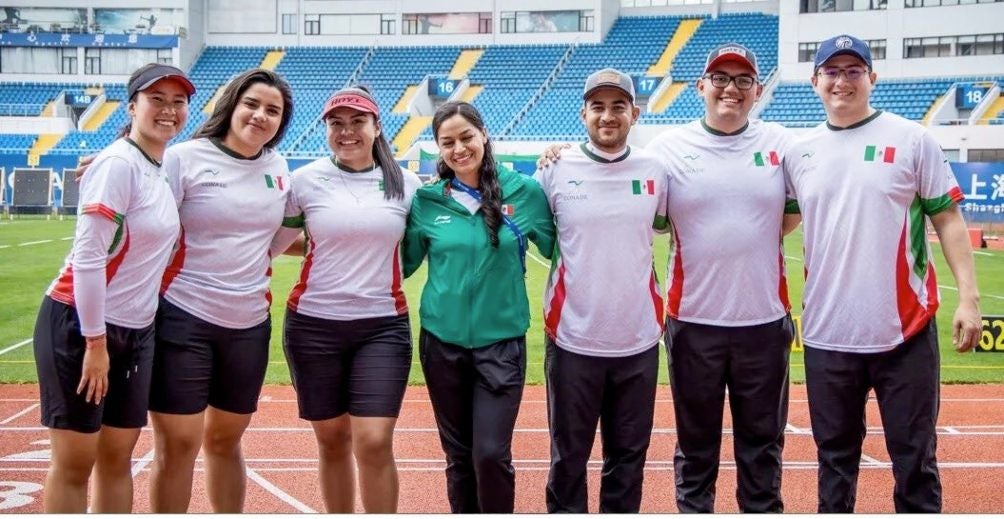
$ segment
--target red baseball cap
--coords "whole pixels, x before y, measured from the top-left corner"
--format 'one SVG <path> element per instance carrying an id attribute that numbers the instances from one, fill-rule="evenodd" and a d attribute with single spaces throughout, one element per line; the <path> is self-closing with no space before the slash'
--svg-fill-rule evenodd
<path id="1" fill-rule="evenodd" d="M 346 107 L 354 109 L 361 112 L 370 113 L 379 119 L 379 109 L 375 101 L 369 93 L 359 88 L 350 88 L 342 89 L 336 92 L 327 100 L 322 111 L 321 118 L 324 119 L 336 108 Z"/>

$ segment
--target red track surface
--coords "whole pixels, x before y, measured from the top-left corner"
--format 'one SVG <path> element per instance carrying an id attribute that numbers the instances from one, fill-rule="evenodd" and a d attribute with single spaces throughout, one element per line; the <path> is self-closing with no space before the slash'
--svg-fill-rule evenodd
<path id="1" fill-rule="evenodd" d="M 1004 385 L 943 386 L 938 455 L 944 487 L 944 511 L 955 513 L 1000 513 L 1004 508 Z M 261 404 L 243 443 L 249 474 L 246 511 L 289 513 L 324 509 L 316 483 L 317 451 L 309 425 L 297 418 L 295 396 L 290 387 L 270 386 L 264 389 Z M 41 511 L 41 487 L 49 459 L 46 430 L 38 425 L 37 387 L 32 385 L 0 385 L 0 512 L 25 513 Z M 425 388 L 409 388 L 395 439 L 401 481 L 400 512 L 448 512 L 443 471 L 444 461 Z M 543 387 L 527 387 L 517 425 L 513 452 L 517 474 L 517 512 L 543 512 L 548 460 L 548 440 Z M 816 474 L 815 449 L 811 438 L 804 386 L 792 386 L 789 433 L 786 438 L 783 492 L 788 512 L 814 512 L 816 504 Z M 649 512 L 675 512 L 672 460 L 675 438 L 669 388 L 660 386 L 652 444 L 648 456 L 642 511 Z M 892 512 L 892 477 L 877 410 L 872 400 L 868 410 L 869 423 L 859 484 L 857 512 Z M 716 511 L 735 512 L 735 469 L 731 452 L 731 434 L 727 431 L 723 441 Z M 149 511 L 146 495 L 152 444 L 151 431 L 144 429 L 134 456 L 136 512 Z M 210 510 L 203 488 L 201 459 L 197 466 L 191 511 L 205 512 Z M 600 457 L 598 440 L 589 466 L 591 502 L 589 508 L 595 512 L 599 478 Z"/>

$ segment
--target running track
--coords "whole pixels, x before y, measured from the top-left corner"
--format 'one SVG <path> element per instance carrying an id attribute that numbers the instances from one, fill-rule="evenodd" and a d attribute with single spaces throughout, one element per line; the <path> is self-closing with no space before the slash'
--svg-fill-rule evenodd
<path id="1" fill-rule="evenodd" d="M 1001 513 L 1004 503 L 1004 385 L 943 385 L 938 455 L 944 487 L 944 511 L 955 513 Z M 308 424 L 297 418 L 294 392 L 287 386 L 266 386 L 259 409 L 244 440 L 249 479 L 246 511 L 288 513 L 321 511 L 323 507 L 316 485 L 316 447 Z M 0 512 L 25 513 L 41 511 L 41 486 L 49 460 L 47 432 L 38 425 L 37 385 L 3 385 L 0 393 Z M 401 481 L 400 512 L 448 512 L 443 472 L 444 464 L 425 387 L 411 387 L 408 391 L 395 439 Z M 527 386 L 514 440 L 514 462 L 517 469 L 517 512 L 544 512 L 543 496 L 548 464 L 548 440 L 543 386 Z M 783 490 L 787 512 L 815 512 L 815 452 L 811 437 L 804 386 L 792 386 L 789 426 L 784 454 L 785 466 Z M 672 461 L 675 438 L 669 387 L 659 386 L 655 430 L 649 452 L 642 508 L 644 512 L 675 512 Z M 892 478 L 874 400 L 868 408 L 869 423 L 859 484 L 857 512 L 892 512 Z M 148 512 L 146 493 L 152 450 L 151 432 L 144 429 L 135 453 L 136 494 L 135 511 Z M 723 465 L 719 479 L 717 512 L 735 512 L 735 470 L 731 454 L 731 435 L 728 430 L 723 441 Z M 596 512 L 600 459 L 598 439 L 589 465 L 590 509 Z M 211 510 L 202 489 L 204 475 L 200 459 L 197 468 L 191 511 L 204 512 Z"/>

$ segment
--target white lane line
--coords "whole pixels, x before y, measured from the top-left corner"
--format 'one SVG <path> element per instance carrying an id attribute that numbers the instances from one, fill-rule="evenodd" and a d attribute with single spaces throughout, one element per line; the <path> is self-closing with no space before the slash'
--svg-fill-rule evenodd
<path id="1" fill-rule="evenodd" d="M 884 463 L 872 457 L 862 453 L 861 458 L 862 461 L 872 465 L 879 465 Z"/>
<path id="2" fill-rule="evenodd" d="M 806 432 L 802 429 L 797 427 L 790 423 L 787 423 L 785 429 L 786 432 L 788 432 L 796 434 L 803 434 Z"/>
<path id="3" fill-rule="evenodd" d="M 957 429 L 954 427 L 946 426 L 942 428 L 949 434 L 951 434 L 956 435 L 961 434 L 961 432 Z"/>
<path id="4" fill-rule="evenodd" d="M 13 415 L 2 421 L 0 421 L 0 425 L 5 425 L 30 412 L 39 407 L 41 405 L 38 403 L 34 403 L 25 409 Z"/>
<path id="5" fill-rule="evenodd" d="M 132 468 L 131 472 L 134 478 L 141 472 L 153 461 L 154 453 L 155 452 L 152 447 L 147 454 L 135 461 Z"/>
<path id="6" fill-rule="evenodd" d="M 70 236 L 66 237 L 60 238 L 60 241 L 66 241 L 71 240 L 75 237 L 73 236 Z"/>
<path id="7" fill-rule="evenodd" d="M 947 285 L 938 285 L 939 288 L 957 292 L 958 290 L 956 287 Z M 983 297 L 987 297 L 1004 300 L 1004 296 L 1000 296 L 992 294 L 979 294 Z"/>
<path id="8" fill-rule="evenodd" d="M 938 462 L 938 470 L 960 469 L 964 470 L 983 469 L 1004 469 L 1004 463 L 996 462 Z M 287 467 L 259 468 L 255 471 L 269 473 L 315 473 L 319 469 L 315 467 Z M 42 473 L 48 472 L 48 467 L 0 467 L 0 472 L 17 473 L 37 472 Z M 796 464 L 785 461 L 783 465 L 783 470 L 790 471 L 801 470 L 799 471 L 810 470 L 815 471 L 819 468 L 815 462 L 805 462 L 810 464 Z M 424 472 L 435 473 L 444 471 L 445 463 L 435 467 L 398 467 L 398 472 Z M 519 466 L 520 471 L 531 472 L 538 472 L 549 471 L 549 467 L 543 466 Z M 657 467 L 650 467 L 646 466 L 644 470 L 648 472 L 669 472 L 673 470 L 673 466 Z M 860 470 L 889 470 L 886 465 L 878 466 L 865 464 L 860 466 Z M 729 471 L 736 470 L 735 464 L 722 461 L 720 470 Z M 597 472 L 602 470 L 602 466 L 588 466 L 587 470 L 591 472 Z M 204 472 L 204 468 L 196 467 L 195 472 Z M 513 460 L 514 465 L 519 465 L 518 460 Z"/>
<path id="9" fill-rule="evenodd" d="M 528 251 L 527 252 L 528 256 L 539 264 L 549 269 L 551 266 L 551 264 L 545 261 L 534 254 Z"/>
<path id="10" fill-rule="evenodd" d="M 0 249 L 10 248 L 9 247 L 11 246 L 9 245 L 0 245 Z"/>
<path id="11" fill-rule="evenodd" d="M 51 240 L 43 240 L 27 242 L 21 243 L 17 245 L 20 247 L 29 246 L 31 245 L 47 243 L 51 242 L 53 240 L 49 239 Z"/>
<path id="12" fill-rule="evenodd" d="M 267 480 L 252 469 L 248 467 L 246 470 L 247 476 L 268 491 L 286 503 L 302 513 L 319 513 L 293 497 Z"/>
<path id="13" fill-rule="evenodd" d="M 20 347 L 30 343 L 34 340 L 31 338 L 25 340 L 1 350 L 0 351 L 0 355 L 3 355 Z"/>
<path id="14" fill-rule="evenodd" d="M 973 254 L 985 256 L 994 256 L 994 254 L 988 252 L 978 251 L 973 251 Z"/>
<path id="15" fill-rule="evenodd" d="M 790 256 L 788 256 L 786 254 L 785 259 L 798 262 L 802 262 L 803 261 L 802 258 Z"/>
<path id="16" fill-rule="evenodd" d="M 964 426 L 958 425 L 956 426 L 941 426 L 941 428 L 951 427 L 958 431 L 957 436 L 985 437 L 1004 436 L 1004 425 L 971 425 Z M 313 432 L 313 428 L 307 427 L 247 427 L 247 432 L 274 433 L 296 433 Z M 45 426 L 6 426 L 0 425 L 0 432 L 40 432 L 49 431 Z M 437 428 L 407 428 L 397 427 L 394 432 L 402 433 L 423 434 L 438 433 Z M 549 432 L 547 428 L 515 428 L 514 433 L 545 434 Z M 676 434 L 676 428 L 657 428 L 652 430 L 652 434 Z M 870 435 L 884 436 L 884 432 L 881 427 L 869 427 L 866 432 Z M 812 434 L 811 429 L 807 428 L 801 428 L 796 432 L 789 433 L 798 436 L 807 436 Z M 730 428 L 724 428 L 722 434 L 731 435 L 735 432 Z M 153 431 L 148 425 L 141 430 L 145 431 Z"/>
<path id="17" fill-rule="evenodd" d="M 938 469 L 1004 469 L 1004 462 L 938 462 Z M 544 471 L 549 470 L 549 462 L 545 460 L 513 460 L 512 463 L 522 471 Z M 445 467 L 445 462 L 441 460 L 435 460 L 426 467 L 416 466 L 400 466 L 396 469 L 400 472 L 433 472 L 442 471 Z M 785 460 L 783 464 L 783 470 L 818 470 L 818 463 L 814 461 L 791 461 Z M 254 470 L 261 472 L 316 472 L 316 466 L 305 466 L 301 467 L 259 467 Z M 673 471 L 673 460 L 667 460 L 660 463 L 646 462 L 645 471 Z M 863 470 L 887 470 L 892 463 L 877 462 L 876 464 L 865 463 L 859 467 Z M 590 460 L 587 466 L 587 471 L 602 471 L 602 460 Z M 736 462 L 723 460 L 719 467 L 724 470 L 736 470 Z"/>

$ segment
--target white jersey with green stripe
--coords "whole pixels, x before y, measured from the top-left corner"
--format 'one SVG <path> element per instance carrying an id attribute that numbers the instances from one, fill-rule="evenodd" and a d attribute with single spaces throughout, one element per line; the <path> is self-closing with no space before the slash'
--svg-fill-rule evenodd
<path id="1" fill-rule="evenodd" d="M 161 294 L 172 303 L 198 318 L 226 328 L 245 329 L 259 324 L 267 318 L 271 301 L 269 286 L 271 271 L 269 245 L 281 225 L 289 186 L 289 173 L 285 158 L 273 151 L 264 151 L 256 158 L 244 159 L 209 139 L 199 138 L 171 146 L 164 155 L 164 168 L 171 183 L 179 209 L 182 230 L 175 255 L 165 273 Z"/>
<path id="2" fill-rule="evenodd" d="M 306 249 L 299 278 L 289 296 L 287 306 L 294 311 L 314 317 L 333 320 L 350 320 L 401 315 L 409 312 L 403 290 L 400 246 L 413 196 L 422 184 L 417 175 L 407 169 L 403 169 L 404 191 L 402 199 L 385 198 L 383 172 L 380 167 L 358 172 L 337 166 L 331 158 L 322 158 L 300 168 L 292 174 L 292 190 L 286 205 L 284 228 L 304 228 L 306 232 Z"/>
<path id="3" fill-rule="evenodd" d="M 606 159 L 592 152 L 584 145 L 564 151 L 557 163 L 536 172 L 535 177 L 545 191 L 555 218 L 558 241 L 544 300 L 545 329 L 559 347 L 578 354 L 601 357 L 626 357 L 646 350 L 658 342 L 663 328 L 663 302 L 653 263 L 653 226 L 666 227 L 666 167 L 651 154 L 629 146 L 618 158 Z"/>
<path id="4" fill-rule="evenodd" d="M 964 199 L 946 156 L 932 136 L 921 125 L 890 113 L 877 112 L 863 121 L 843 130 L 824 123 L 798 139 L 784 160 L 790 195 L 795 196 L 786 210 L 801 212 L 803 218 L 806 280 L 803 298 L 803 335 L 806 346 L 835 351 L 871 353 L 891 350 L 923 329 L 939 306 L 939 294 L 931 252 L 927 244 L 925 216 L 935 214 Z"/>
<path id="5" fill-rule="evenodd" d="M 75 307 L 88 305 L 86 301 L 75 299 L 74 287 L 92 271 L 102 276 L 97 285 L 105 284 L 103 321 L 88 323 L 89 319 L 81 319 L 83 328 L 102 333 L 103 322 L 134 329 L 143 328 L 153 323 L 157 306 L 157 294 L 160 280 L 178 235 L 178 214 L 171 191 L 161 167 L 129 139 L 118 139 L 99 153 L 80 181 L 79 214 L 73 247 L 62 270 L 46 292 L 51 298 Z M 113 227 L 92 225 L 91 216 L 101 217 L 115 223 Z M 95 237 L 91 233 L 107 229 L 109 236 Z M 89 247 L 100 247 L 100 250 L 83 250 Z M 78 308 L 79 313 L 84 314 L 86 309 Z M 85 261 L 89 257 L 96 261 Z"/>
<path id="6" fill-rule="evenodd" d="M 668 209 L 674 240 L 667 273 L 667 315 L 683 321 L 719 326 L 749 326 L 775 321 L 790 310 L 781 241 L 781 226 L 785 203 L 785 184 L 780 161 L 791 141 L 790 133 L 778 124 L 752 121 L 741 131 L 731 134 L 716 132 L 701 120 L 663 132 L 645 148 L 669 166 Z"/>

